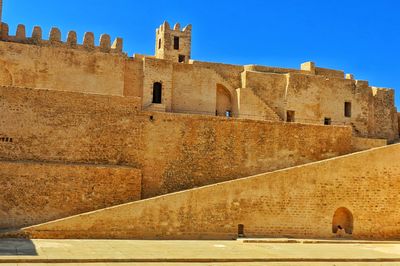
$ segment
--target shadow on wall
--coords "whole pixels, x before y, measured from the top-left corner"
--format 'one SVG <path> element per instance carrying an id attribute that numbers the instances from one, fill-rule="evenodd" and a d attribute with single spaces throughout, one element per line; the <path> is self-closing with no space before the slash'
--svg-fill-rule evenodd
<path id="1" fill-rule="evenodd" d="M 36 250 L 36 248 L 34 244 L 31 240 L 23 239 L 3 239 L 5 240 L 0 240 L 0 256 L 37 256 L 38 254 Z"/>

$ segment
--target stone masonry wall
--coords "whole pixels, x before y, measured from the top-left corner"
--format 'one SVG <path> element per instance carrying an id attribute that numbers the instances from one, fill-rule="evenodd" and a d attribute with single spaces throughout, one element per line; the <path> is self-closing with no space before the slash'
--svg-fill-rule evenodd
<path id="1" fill-rule="evenodd" d="M 101 96 L 77 93 L 0 87 L 0 109 L 2 116 L 0 123 L 0 135 L 5 138 L 12 138 L 12 142 L 0 142 L 0 159 L 120 165 L 130 166 L 141 169 L 143 174 L 142 194 L 144 198 L 247 176 L 332 157 L 351 152 L 351 129 L 347 127 L 330 127 L 272 122 L 231 119 L 195 115 L 137 112 L 141 99 L 133 97 Z"/>
<path id="2" fill-rule="evenodd" d="M 248 88 L 252 90 L 254 94 L 258 96 L 265 104 L 273 109 L 279 116 L 284 121 L 286 116 L 285 111 L 286 93 L 287 93 L 286 89 L 288 85 L 288 79 L 287 75 L 283 74 L 269 73 L 249 71 L 242 72 L 242 84 L 243 88 Z"/>
<path id="3" fill-rule="evenodd" d="M 337 238 L 332 229 L 334 213 L 339 209 L 346 207 L 353 217 L 353 235 L 347 235 L 347 238 L 380 240 L 398 239 L 400 235 L 400 215 L 398 209 L 400 182 L 400 145 L 398 144 L 292 168 L 201 188 L 172 194 L 143 201 L 131 203 L 73 217 L 25 229 L 25 233 L 34 238 L 113 238 L 148 239 L 230 239 L 238 237 L 238 225 L 243 225 L 245 237 Z"/>
<path id="4" fill-rule="evenodd" d="M 284 123 L 247 120 L 235 120 L 223 118 L 204 116 L 160 114 L 154 114 L 151 122 L 144 123 L 142 130 L 143 160 L 143 197 L 145 198 L 177 191 L 206 185 L 306 163 L 333 157 L 351 152 L 351 129 L 347 127 L 331 127 Z"/>
<path id="5" fill-rule="evenodd" d="M 400 113 L 397 113 L 398 123 L 398 127 L 399 137 L 400 139 Z"/>
<path id="6" fill-rule="evenodd" d="M 182 113 L 205 114 L 214 115 L 216 110 L 216 102 L 217 88 L 215 75 L 211 70 L 186 64 L 175 64 L 174 66 L 173 77 L 174 87 L 172 95 L 172 111 L 178 113 Z"/>
<path id="7" fill-rule="evenodd" d="M 393 142 L 399 138 L 398 134 L 397 136 L 398 128 L 397 111 L 394 105 L 394 92 L 387 89 L 373 88 L 373 97 L 374 123 L 374 136 L 378 138 L 383 138 L 388 139 L 389 142 Z"/>
<path id="8" fill-rule="evenodd" d="M 296 121 L 308 123 L 317 123 L 324 124 L 324 118 L 330 118 L 333 124 L 345 124 L 353 126 L 355 136 L 365 137 L 369 137 L 368 125 L 370 121 L 369 116 L 370 107 L 369 102 L 371 92 L 369 88 L 357 87 L 354 80 L 341 79 L 332 77 L 328 79 L 323 76 L 319 76 L 290 74 L 287 96 L 288 98 L 287 109 L 296 111 Z M 351 102 L 351 117 L 345 117 L 345 102 Z"/>
<path id="9" fill-rule="evenodd" d="M 34 88 L 43 88 L 64 91 L 70 91 L 110 95 L 123 95 L 124 89 L 125 65 L 125 56 L 118 54 L 73 49 L 62 47 L 54 46 L 42 46 L 0 41 L 0 85 L 7 86 L 14 86 Z"/>
<path id="10" fill-rule="evenodd" d="M 0 109 L 3 114 L 0 123 L 0 137 L 12 138 L 12 142 L 0 142 L 0 159 L 11 160 L 27 160 L 57 162 L 71 162 L 101 164 L 113 164 L 137 166 L 141 155 L 139 154 L 141 141 L 140 136 L 140 123 L 135 123 L 135 115 L 140 107 L 140 98 L 132 97 L 111 97 L 78 93 L 25 89 L 13 87 L 0 87 Z"/>
<path id="11" fill-rule="evenodd" d="M 72 215 L 141 199 L 141 170 L 128 167 L 74 164 L 64 164 L 44 163 L 0 161 L 0 217 L 0 229 L 11 228 L 16 228 L 62 218 Z"/>

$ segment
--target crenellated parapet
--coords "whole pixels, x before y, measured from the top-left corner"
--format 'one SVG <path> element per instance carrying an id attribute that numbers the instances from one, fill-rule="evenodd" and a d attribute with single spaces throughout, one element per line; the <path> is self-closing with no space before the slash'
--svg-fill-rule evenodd
<path id="1" fill-rule="evenodd" d="M 123 42 L 122 38 L 116 38 L 112 44 L 109 34 L 102 34 L 100 37 L 99 46 L 95 46 L 95 37 L 93 32 L 87 32 L 84 34 L 83 43 L 79 44 L 77 40 L 77 35 L 75 31 L 68 32 L 66 43 L 62 41 L 62 32 L 56 27 L 51 28 L 49 35 L 48 40 L 43 39 L 43 32 L 40 26 L 35 26 L 30 37 L 27 37 L 26 29 L 25 25 L 18 25 L 15 35 L 10 35 L 9 30 L 9 26 L 5 23 L 1 23 L 0 36 L 0 41 L 7 42 L 11 42 L 43 46 L 64 47 L 74 49 L 79 49 L 87 51 L 95 51 L 107 53 L 123 53 Z"/>
<path id="2" fill-rule="evenodd" d="M 176 62 L 183 63 L 188 63 L 191 58 L 191 48 L 192 26 L 188 25 L 182 29 L 180 24 L 176 23 L 172 29 L 168 22 L 164 22 L 156 31 L 156 58 L 164 59 L 169 60 Z"/>

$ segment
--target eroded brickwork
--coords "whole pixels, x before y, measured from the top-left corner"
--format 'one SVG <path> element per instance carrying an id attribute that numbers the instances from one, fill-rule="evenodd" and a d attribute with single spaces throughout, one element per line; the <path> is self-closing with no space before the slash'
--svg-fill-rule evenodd
<path id="1" fill-rule="evenodd" d="M 40 223 L 119 204 L 139 200 L 141 196 L 141 170 L 127 167 L 75 164 L 45 163 L 0 161 L 0 203 L 0 229 L 15 228 Z"/>
<path id="2" fill-rule="evenodd" d="M 140 98 L 130 97 L 91 95 L 77 93 L 0 87 L 0 109 L 3 114 L 0 124 L 0 135 L 13 138 L 13 142 L 0 142 L 0 159 L 120 165 L 126 165 L 141 169 L 143 173 L 142 192 L 143 197 L 148 197 L 228 180 L 332 157 L 351 152 L 351 129 L 347 127 L 326 127 L 319 125 L 285 124 L 280 122 L 229 119 L 205 116 L 138 112 Z"/>
<path id="3" fill-rule="evenodd" d="M 190 25 L 182 29 L 178 23 L 173 28 L 166 22 L 156 30 L 156 43 L 155 56 L 140 55 L 136 54 L 131 58 L 122 52 L 122 39 L 117 38 L 112 46 L 109 34 L 100 35 L 100 46 L 95 46 L 93 33 L 85 32 L 83 43 L 77 44 L 77 33 L 70 31 L 66 42 L 61 42 L 61 30 L 52 27 L 48 40 L 44 40 L 42 31 L 39 27 L 35 27 L 31 36 L 27 37 L 25 25 L 18 25 L 15 35 L 9 34 L 8 25 L 3 22 L 0 46 L 0 85 L 26 87 L 107 95 L 134 96 L 141 98 L 141 109 L 149 111 L 227 116 L 257 120 L 285 121 L 289 120 L 309 124 L 337 124 L 351 126 L 356 137 L 387 139 L 391 143 L 398 139 L 398 124 L 395 113 L 393 90 L 371 87 L 367 81 L 356 80 L 352 74 L 346 74 L 342 71 L 318 67 L 312 62 L 303 63 L 300 69 L 292 69 L 252 65 L 244 66 L 194 61 L 190 60 L 192 30 Z M 288 120 L 288 112 L 294 115 Z M 348 103 L 348 113 L 344 111 Z M 159 92 L 154 92 L 157 85 Z"/>
<path id="4" fill-rule="evenodd" d="M 334 157 L 398 140 L 399 126 L 393 90 L 371 87 L 367 81 L 355 80 L 353 75 L 340 71 L 316 67 L 314 62 L 303 63 L 300 70 L 253 65 L 241 66 L 191 60 L 191 25 L 183 28 L 177 23 L 172 29 L 167 22 L 156 30 L 156 56 L 137 55 L 130 57 L 124 53 L 122 39 L 118 38 L 112 43 L 109 35 L 101 34 L 98 47 L 93 33 L 85 32 L 82 45 L 77 42 L 78 34 L 72 30 L 64 43 L 60 29 L 52 27 L 47 41 L 40 27 L 35 27 L 29 37 L 25 25 L 18 25 L 16 34 L 10 34 L 7 24 L 1 22 L 0 50 L 0 160 L 11 161 L 0 168 L 0 178 L 8 179 L 6 197 L 21 200 L 11 202 L 4 198 L 3 227 L 26 225 L 120 203 L 208 185 Z M 277 175 L 270 182 L 256 177 L 257 182 L 238 187 L 216 186 L 209 190 L 218 194 L 214 199 L 207 193 L 191 198 L 176 198 L 178 210 L 171 206 L 175 198 L 167 198 L 166 207 L 156 200 L 157 219 L 152 219 L 152 201 L 142 209 L 143 213 L 132 215 L 130 225 L 143 221 L 143 238 L 158 236 L 192 238 L 230 236 L 237 222 L 250 225 L 250 235 L 283 234 L 287 232 L 295 236 L 327 236 L 324 223 L 340 197 L 347 200 L 350 209 L 365 208 L 377 200 L 396 202 L 396 197 L 375 197 L 370 203 L 364 194 L 367 184 L 377 178 L 368 172 L 364 181 L 350 173 L 361 163 L 355 160 L 355 168 L 349 163 L 343 164 L 343 178 L 335 175 L 338 165 L 321 166 L 321 179 L 319 168 L 307 167 L 308 176 L 300 179 Z M 128 227 L 110 236 L 135 236 Z M 384 180 L 382 196 L 392 189 L 392 181 Z M 351 193 L 347 183 L 354 184 L 360 182 L 361 191 Z M 364 218 L 366 229 L 358 236 L 373 237 L 366 231 L 374 229 Z M 391 228 L 382 231 L 377 237 L 393 236 Z M 160 219 L 165 217 L 167 221 L 173 221 L 169 230 Z M 121 195 L 111 195 L 110 189 L 117 186 Z M 27 202 L 35 194 L 40 198 L 37 202 Z M 34 185 L 38 180 L 44 180 L 44 184 Z M 304 225 L 305 220 L 317 226 Z M 323 195 L 332 202 L 322 200 Z M 210 231 L 205 231 L 210 221 Z M 22 195 L 30 187 L 29 193 Z"/>
<path id="5" fill-rule="evenodd" d="M 57 222 L 32 227 L 24 230 L 30 237 L 49 238 L 103 238 L 158 239 L 230 239 L 238 237 L 238 226 L 243 224 L 245 237 L 337 238 L 337 234 L 333 232 L 333 217 L 338 209 L 347 209 L 352 217 L 352 236 L 343 232 L 342 237 L 357 239 L 398 239 L 400 232 L 400 218 L 396 208 L 400 198 L 399 190 L 400 178 L 400 144 L 315 163 L 197 189 L 168 195 L 87 214 Z"/>

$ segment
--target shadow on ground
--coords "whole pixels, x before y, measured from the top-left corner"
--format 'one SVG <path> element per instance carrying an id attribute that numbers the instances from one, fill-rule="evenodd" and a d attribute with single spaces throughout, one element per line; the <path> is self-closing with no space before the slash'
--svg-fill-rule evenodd
<path id="1" fill-rule="evenodd" d="M 0 242 L 0 256 L 37 256 L 38 254 L 36 250 L 36 248 L 34 244 L 31 240 L 23 239 L 5 239 L 1 241 Z"/>

